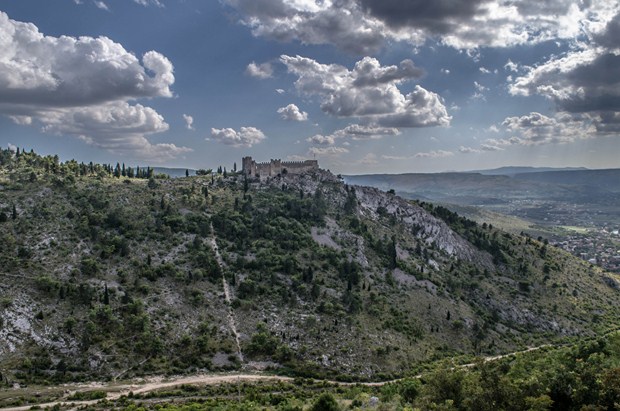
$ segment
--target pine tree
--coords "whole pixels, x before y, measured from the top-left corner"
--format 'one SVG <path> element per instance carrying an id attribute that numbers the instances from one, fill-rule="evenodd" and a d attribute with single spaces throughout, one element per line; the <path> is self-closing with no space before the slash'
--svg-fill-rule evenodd
<path id="1" fill-rule="evenodd" d="M 109 291 L 106 282 L 104 290 L 104 295 L 103 302 L 105 305 L 109 305 L 110 301 L 109 295 Z"/>
<path id="2" fill-rule="evenodd" d="M 186 169 L 185 174 L 186 177 L 189 177 L 189 171 L 190 170 Z"/>
<path id="3" fill-rule="evenodd" d="M 13 204 L 12 209 L 12 219 L 15 220 L 17 219 L 17 212 L 15 204 Z"/>

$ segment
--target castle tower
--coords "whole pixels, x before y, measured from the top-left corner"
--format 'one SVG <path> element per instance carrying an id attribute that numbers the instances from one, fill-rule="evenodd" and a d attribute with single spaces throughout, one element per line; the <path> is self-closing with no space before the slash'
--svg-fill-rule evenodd
<path id="1" fill-rule="evenodd" d="M 256 172 L 255 167 L 255 163 L 250 155 L 242 158 L 242 171 L 244 175 L 249 176 L 254 176 Z"/>

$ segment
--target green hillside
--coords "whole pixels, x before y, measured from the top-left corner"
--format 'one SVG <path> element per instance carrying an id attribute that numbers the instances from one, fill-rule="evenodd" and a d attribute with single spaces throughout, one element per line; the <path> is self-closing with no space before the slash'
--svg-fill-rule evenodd
<path id="1" fill-rule="evenodd" d="M 346 185 L 327 171 L 303 175 L 282 175 L 263 182 L 232 173 L 172 179 L 154 178 L 151 171 L 71 162 L 59 163 L 57 158 L 0 151 L 0 341 L 0 372 L 5 382 L 54 382 L 218 370 L 279 368 L 279 373 L 375 380 L 409 373 L 428 362 L 456 356 L 493 355 L 575 337 L 593 336 L 618 326 L 618 283 L 615 277 L 546 244 L 465 219 L 437 205 L 411 202 L 378 189 Z"/>

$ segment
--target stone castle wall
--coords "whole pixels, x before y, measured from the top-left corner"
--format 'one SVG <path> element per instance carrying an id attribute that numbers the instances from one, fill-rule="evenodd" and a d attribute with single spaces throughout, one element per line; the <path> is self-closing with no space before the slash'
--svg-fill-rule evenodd
<path id="1" fill-rule="evenodd" d="M 257 177 L 264 178 L 278 175 L 284 173 L 299 174 L 310 171 L 318 170 L 318 160 L 292 161 L 282 161 L 278 159 L 260 163 L 255 162 L 251 157 L 244 157 L 242 160 L 242 170 L 244 174 L 250 177 Z"/>

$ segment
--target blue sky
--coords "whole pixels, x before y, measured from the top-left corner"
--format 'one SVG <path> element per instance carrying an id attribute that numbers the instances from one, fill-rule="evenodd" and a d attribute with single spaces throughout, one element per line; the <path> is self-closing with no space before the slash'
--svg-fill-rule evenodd
<path id="1" fill-rule="evenodd" d="M 4 0 L 0 6 L 0 144 L 86 161 L 197 168 L 228 166 L 249 154 L 258 160 L 318 158 L 320 165 L 337 173 L 428 172 L 490 168 L 509 165 L 620 167 L 620 4 L 606 0 L 577 1 L 449 0 L 207 0 Z"/>

